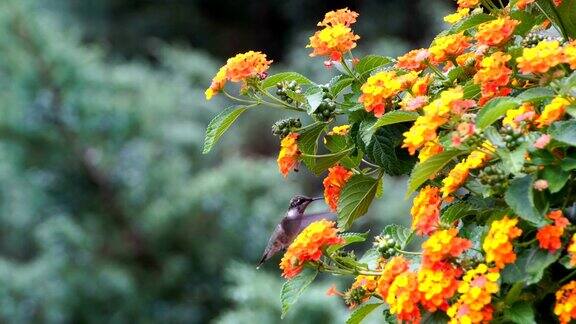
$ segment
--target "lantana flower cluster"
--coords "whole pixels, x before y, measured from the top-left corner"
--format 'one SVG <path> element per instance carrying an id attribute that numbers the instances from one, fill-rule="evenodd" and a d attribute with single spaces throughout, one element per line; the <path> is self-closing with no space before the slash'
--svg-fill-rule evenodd
<path id="1" fill-rule="evenodd" d="M 349 308 L 365 307 L 359 313 L 380 308 L 391 319 L 404 323 L 418 323 L 434 317 L 450 323 L 529 322 L 571 322 L 576 320 L 576 199 L 576 31 L 573 1 L 533 1 L 456 0 L 457 10 L 443 17 L 448 27 L 424 48 L 413 49 L 396 58 L 373 54 L 358 58 L 352 50 L 362 45 L 352 28 L 359 14 L 347 8 L 328 12 L 308 41 L 312 57 L 322 56 L 331 81 L 321 85 L 294 71 L 267 76 L 271 61 L 261 52 L 248 52 L 232 58 L 219 70 L 206 92 L 207 99 L 221 92 L 240 106 L 222 112 L 209 124 L 204 152 L 208 152 L 230 125 L 241 115 L 260 105 L 300 115 L 276 123 L 272 133 L 279 136 L 278 169 L 283 176 L 291 179 L 301 166 L 321 178 L 328 219 L 312 222 L 297 235 L 274 243 L 287 249 L 279 265 L 290 289 L 304 289 L 314 271 L 349 277 L 351 283 L 341 292 L 333 285 L 328 295 L 341 297 Z M 371 211 L 379 219 L 409 218 L 411 226 L 391 224 L 380 230 L 366 253 L 349 245 L 371 239 L 369 234 L 354 232 L 356 221 L 367 213 L 373 201 L 386 194 L 386 176 L 405 176 L 408 182 L 406 198 L 412 201 L 409 216 L 391 208 Z M 228 81 L 242 83 L 238 96 L 224 90 Z"/>

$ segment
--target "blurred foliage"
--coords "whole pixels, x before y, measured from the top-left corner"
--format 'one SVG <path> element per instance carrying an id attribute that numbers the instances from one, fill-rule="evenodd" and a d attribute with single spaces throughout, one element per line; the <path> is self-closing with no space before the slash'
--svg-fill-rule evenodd
<path id="1" fill-rule="evenodd" d="M 0 322 L 18 323 L 123 322 L 145 322 L 203 323 L 216 318 L 223 323 L 276 322 L 279 310 L 278 289 L 269 288 L 280 285 L 276 259 L 266 266 L 274 275 L 252 268 L 292 194 L 317 194 L 321 185 L 310 177 L 306 181 L 281 178 L 274 161 L 260 158 L 277 150 L 278 143 L 262 125 L 283 117 L 279 112 L 246 115 L 211 155 L 200 155 L 204 129 L 213 113 L 227 105 L 220 97 L 206 104 L 202 93 L 220 64 L 201 52 L 154 42 L 154 67 L 142 61 L 113 62 L 101 46 L 82 45 L 83 41 L 118 36 L 111 44 L 122 56 L 141 52 L 150 31 L 166 25 L 166 35 L 181 37 L 169 24 L 189 22 L 191 31 L 214 29 L 214 33 L 204 33 L 205 42 L 191 43 L 222 55 L 239 49 L 221 45 L 227 34 L 218 28 L 242 28 L 259 20 L 241 17 L 241 24 L 221 22 L 216 26 L 217 18 L 195 11 L 213 22 L 201 25 L 189 16 L 182 21 L 160 14 L 152 20 L 138 10 L 157 11 L 152 1 L 128 7 L 134 19 L 103 14 L 123 7 L 122 1 L 71 2 L 67 5 L 86 8 L 80 16 L 63 16 L 64 10 L 45 10 L 49 3 L 26 0 L 5 0 L 0 2 L 0 207 Z M 329 283 L 310 290 L 287 323 L 340 322 L 347 311 L 342 303 L 323 295 Z M 377 227 L 401 217 L 409 221 L 402 180 L 387 179 L 384 197 L 359 227 Z M 318 61 L 308 60 L 302 64 L 304 38 L 298 36 L 298 49 L 288 52 L 286 63 L 304 71 L 322 68 Z M 298 0 L 284 3 L 265 2 L 285 14 L 286 26 L 298 26 Z M 317 20 L 325 6 L 317 3 L 315 12 L 305 19 Z M 214 11 L 205 1 L 189 1 L 191 5 Z M 82 22 L 86 33 L 78 31 L 70 21 Z M 374 11 L 389 5 L 373 2 Z M 241 259 L 246 265 L 231 262 Z"/>

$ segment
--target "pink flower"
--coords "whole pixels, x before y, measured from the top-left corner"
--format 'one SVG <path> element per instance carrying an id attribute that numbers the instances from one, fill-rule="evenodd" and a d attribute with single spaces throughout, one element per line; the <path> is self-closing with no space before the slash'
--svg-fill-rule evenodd
<path id="1" fill-rule="evenodd" d="M 540 180 L 535 181 L 533 185 L 534 189 L 539 190 L 537 191 L 542 191 L 548 188 L 548 181 L 547 181 L 543 179 L 538 179 Z"/>
<path id="2" fill-rule="evenodd" d="M 534 147 L 538 149 L 544 149 L 547 144 L 549 143 L 551 138 L 550 137 L 548 134 L 544 134 L 537 139 L 534 144 Z"/>

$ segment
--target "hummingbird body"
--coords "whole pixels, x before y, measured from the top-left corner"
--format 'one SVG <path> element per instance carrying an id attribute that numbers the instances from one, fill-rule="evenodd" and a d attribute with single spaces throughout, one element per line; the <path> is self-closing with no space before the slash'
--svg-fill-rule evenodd
<path id="1" fill-rule="evenodd" d="M 329 218 L 334 215 L 330 213 L 322 213 L 305 215 L 304 213 L 307 207 L 312 201 L 322 199 L 322 197 L 316 198 L 311 198 L 303 196 L 296 196 L 291 199 L 288 211 L 276 227 L 269 240 L 262 257 L 256 268 L 258 268 L 266 261 L 279 252 L 286 249 L 303 229 L 311 223 L 320 219 Z"/>

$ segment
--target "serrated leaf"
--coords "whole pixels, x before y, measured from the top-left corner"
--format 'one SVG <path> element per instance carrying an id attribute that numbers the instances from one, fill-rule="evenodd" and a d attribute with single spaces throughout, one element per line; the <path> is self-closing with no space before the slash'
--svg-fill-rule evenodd
<path id="1" fill-rule="evenodd" d="M 407 150 L 401 148 L 401 144 L 404 138 L 403 133 L 409 129 L 408 124 L 394 124 L 385 126 L 380 128 L 374 133 L 365 149 L 365 153 L 369 160 L 381 167 L 386 174 L 394 176 L 404 175 L 410 172 L 416 162 L 416 157 L 409 155 Z"/>
<path id="2" fill-rule="evenodd" d="M 566 121 L 561 121 L 553 123 L 549 128 L 549 134 L 556 140 L 572 146 L 576 146 L 576 120 L 568 120 Z"/>
<path id="3" fill-rule="evenodd" d="M 349 180 L 342 190 L 339 200 L 338 207 L 338 221 L 339 227 L 346 229 L 350 227 L 355 220 L 365 214 L 368 210 L 377 190 L 378 180 L 364 175 L 354 175 Z"/>
<path id="4" fill-rule="evenodd" d="M 395 224 L 386 225 L 381 234 L 386 234 L 392 237 L 393 240 L 400 245 L 400 249 L 404 249 L 411 239 L 413 231 L 410 229 L 401 225 Z"/>
<path id="5" fill-rule="evenodd" d="M 323 97 L 323 92 L 320 88 L 314 87 L 315 88 L 310 88 L 305 94 L 306 101 L 308 104 L 307 114 L 312 114 L 318 108 L 322 101 Z"/>
<path id="6" fill-rule="evenodd" d="M 534 310 L 530 304 L 526 302 L 517 302 L 504 310 L 504 319 L 508 320 L 514 323 L 521 324 L 534 324 L 536 323 L 534 314 Z"/>
<path id="7" fill-rule="evenodd" d="M 500 157 L 506 170 L 515 175 L 519 175 L 520 174 L 525 163 L 525 159 L 526 153 L 528 149 L 528 144 L 529 143 L 525 142 L 515 149 L 511 151 L 506 148 L 498 148 L 497 153 Z"/>
<path id="8" fill-rule="evenodd" d="M 347 245 L 355 243 L 364 242 L 368 236 L 368 232 L 364 233 L 355 233 L 350 232 L 339 235 L 345 240 L 343 244 L 340 244 L 332 245 L 326 249 L 326 253 L 329 255 Z"/>
<path id="9" fill-rule="evenodd" d="M 505 114 L 508 110 L 517 108 L 520 104 L 516 99 L 508 97 L 499 97 L 490 100 L 481 108 L 477 115 L 476 120 L 476 125 L 479 129 L 483 129 L 493 123 Z"/>
<path id="10" fill-rule="evenodd" d="M 289 89 L 285 89 L 285 92 L 287 96 L 296 102 L 301 104 L 305 104 L 307 101 L 305 95 L 301 93 L 297 93 Z"/>
<path id="11" fill-rule="evenodd" d="M 419 116 L 419 114 L 415 112 L 411 112 L 396 110 L 384 114 L 381 118 L 377 119 L 373 126 L 369 129 L 373 132 L 379 128 L 383 126 L 399 123 L 407 122 L 416 120 Z"/>
<path id="12" fill-rule="evenodd" d="M 329 168 L 336 164 L 338 162 L 345 157 L 351 152 L 353 148 L 351 147 L 338 152 L 328 154 L 318 155 L 314 156 L 314 161 L 309 168 L 310 171 L 317 175 L 319 175 Z"/>
<path id="13" fill-rule="evenodd" d="M 284 318 L 290 308 L 298 299 L 309 285 L 313 282 L 316 277 L 318 272 L 316 270 L 308 268 L 304 268 L 300 274 L 284 283 L 281 290 L 281 296 L 280 296 L 282 308 L 281 318 Z"/>
<path id="14" fill-rule="evenodd" d="M 347 140 L 348 136 L 332 135 L 325 136 L 325 146 L 333 153 L 342 151 L 349 147 Z M 351 153 L 345 156 L 339 161 L 341 165 L 349 169 L 356 168 L 360 163 L 363 155 L 363 153 L 357 150 L 351 152 Z M 355 155 L 351 155 L 355 153 Z"/>
<path id="15" fill-rule="evenodd" d="M 533 191 L 533 178 L 529 175 L 526 176 L 514 179 L 511 183 L 505 194 L 505 201 L 519 217 L 539 227 L 548 223 L 542 214 L 535 206 Z"/>
<path id="16" fill-rule="evenodd" d="M 560 254 L 559 252 L 555 253 L 551 253 L 538 247 L 532 247 L 532 248 L 521 250 L 515 263 L 507 265 L 501 272 L 503 283 L 514 283 L 522 281 L 529 285 L 540 281 L 546 268 L 553 263 L 559 258 Z"/>
<path id="17" fill-rule="evenodd" d="M 242 113 L 249 108 L 245 106 L 234 106 L 226 109 L 221 112 L 211 120 L 208 126 L 207 126 L 203 150 L 203 154 L 209 153 L 213 147 L 218 141 L 221 137 L 229 128 Z"/>
<path id="18" fill-rule="evenodd" d="M 333 96 L 336 96 L 342 91 L 352 84 L 354 80 L 353 78 L 345 78 L 338 80 L 331 88 L 331 92 Z"/>
<path id="19" fill-rule="evenodd" d="M 361 59 L 356 65 L 354 69 L 361 75 L 367 74 L 376 69 L 382 66 L 393 62 L 393 59 L 389 57 L 377 55 L 367 55 Z"/>
<path id="20" fill-rule="evenodd" d="M 298 147 L 303 154 L 310 155 L 316 155 L 318 146 L 318 139 L 320 135 L 324 130 L 326 125 L 323 123 L 318 122 L 313 124 L 309 125 L 302 129 L 299 135 L 298 140 Z M 310 169 L 314 169 L 315 157 L 303 157 L 302 160 L 306 165 Z"/>
<path id="21" fill-rule="evenodd" d="M 369 268 L 375 268 L 379 258 L 381 256 L 377 249 L 373 247 L 373 248 L 368 249 L 363 255 L 358 262 L 362 264 L 364 264 Z"/>
<path id="22" fill-rule="evenodd" d="M 538 87 L 534 88 L 531 88 L 519 94 L 515 99 L 525 102 L 540 103 L 555 96 L 554 91 L 549 87 Z"/>
<path id="23" fill-rule="evenodd" d="M 442 211 L 441 218 L 442 223 L 449 225 L 464 217 L 478 213 L 477 209 L 463 201 L 459 201 L 448 206 Z"/>
<path id="24" fill-rule="evenodd" d="M 414 168 L 411 175 L 408 183 L 407 196 L 408 196 L 415 191 L 424 183 L 431 177 L 435 175 L 439 171 L 452 159 L 463 153 L 462 151 L 456 150 L 447 150 L 429 158 L 422 163 L 417 164 Z"/>
<path id="25" fill-rule="evenodd" d="M 380 178 L 378 181 L 378 185 L 376 193 L 376 198 L 381 198 L 383 194 L 383 178 Z"/>
<path id="26" fill-rule="evenodd" d="M 356 308 L 351 314 L 347 321 L 346 320 L 346 324 L 360 324 L 362 320 L 377 308 L 384 304 L 382 303 L 364 303 Z"/>
<path id="27" fill-rule="evenodd" d="M 307 85 L 312 83 L 309 79 L 302 75 L 298 73 L 294 72 L 285 72 L 272 75 L 263 80 L 261 85 L 263 89 L 267 89 L 276 86 L 277 83 L 285 81 L 295 81 L 301 85 Z"/>
<path id="28" fill-rule="evenodd" d="M 491 15 L 482 13 L 478 13 L 470 16 L 462 20 L 454 25 L 450 30 L 450 34 L 458 33 L 475 27 L 481 24 L 495 19 L 495 17 Z"/>

